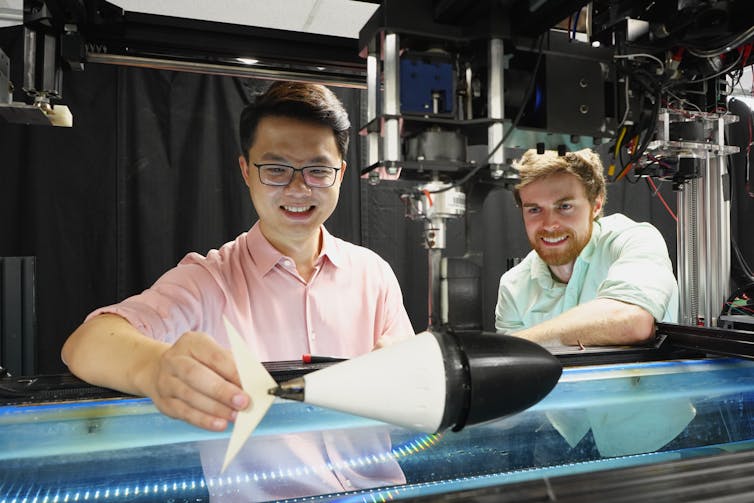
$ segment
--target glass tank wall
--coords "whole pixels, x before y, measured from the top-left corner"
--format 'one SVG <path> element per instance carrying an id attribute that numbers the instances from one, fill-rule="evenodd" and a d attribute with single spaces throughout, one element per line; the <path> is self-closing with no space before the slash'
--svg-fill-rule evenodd
<path id="1" fill-rule="evenodd" d="M 221 475 L 220 468 L 230 433 L 209 433 L 159 414 L 147 399 L 123 399 L 0 407 L 0 502 L 133 501 L 259 501 L 284 499 L 328 501 L 383 501 L 514 482 L 536 478 L 678 459 L 726 450 L 751 449 L 754 436 L 754 362 L 721 359 L 567 368 L 552 394 L 522 414 L 455 432 L 426 435 L 367 419 L 287 401 L 277 401 L 231 466 Z M 506 400 L 506 390 L 501 387 L 499 400 Z"/>

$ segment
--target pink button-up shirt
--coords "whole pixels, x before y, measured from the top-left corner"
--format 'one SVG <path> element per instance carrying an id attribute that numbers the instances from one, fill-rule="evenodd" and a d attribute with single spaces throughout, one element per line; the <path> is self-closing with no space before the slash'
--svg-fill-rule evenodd
<path id="1" fill-rule="evenodd" d="M 374 252 L 334 237 L 322 226 L 323 246 L 313 275 L 308 283 L 301 278 L 292 259 L 283 255 L 270 244 L 255 223 L 252 229 L 204 257 L 197 253 L 190 253 L 175 267 L 158 279 L 152 287 L 117 304 L 99 309 L 90 314 L 89 318 L 102 313 L 115 313 L 123 317 L 147 336 L 171 343 L 187 331 L 202 331 L 214 336 L 222 345 L 229 346 L 221 318 L 224 314 L 235 326 L 261 361 L 299 360 L 304 353 L 342 357 L 352 357 L 371 351 L 379 337 L 414 335 L 414 331 L 404 307 L 400 287 L 390 266 Z"/>
<path id="2" fill-rule="evenodd" d="M 378 338 L 413 335 L 414 331 L 403 305 L 400 287 L 390 266 L 374 252 L 334 237 L 323 228 L 323 246 L 313 275 L 308 283 L 301 278 L 292 259 L 281 254 L 263 236 L 258 225 L 205 257 L 191 252 L 175 267 L 158 279 L 152 287 L 117 304 L 96 310 L 88 318 L 104 313 L 115 313 L 123 317 L 147 336 L 171 343 L 187 331 L 202 331 L 214 336 L 222 345 L 229 346 L 221 318 L 225 315 L 244 337 L 261 361 L 298 360 L 303 353 L 344 357 L 352 357 L 371 351 Z M 199 446 L 211 499 L 226 502 L 245 502 L 300 497 L 405 483 L 405 478 L 391 451 L 389 427 L 347 430 L 334 433 L 312 431 L 250 438 L 239 455 L 221 477 L 219 473 L 227 444 L 227 440 L 203 441 Z M 380 459 L 377 464 L 353 465 L 351 460 Z M 244 480 L 237 484 L 227 484 L 229 480 Z M 296 475 L 282 477 L 288 471 Z"/>

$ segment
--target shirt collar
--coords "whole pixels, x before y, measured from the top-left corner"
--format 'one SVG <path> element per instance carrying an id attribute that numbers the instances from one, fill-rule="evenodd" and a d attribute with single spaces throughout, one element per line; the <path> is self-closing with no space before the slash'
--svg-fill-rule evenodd
<path id="1" fill-rule="evenodd" d="M 599 240 L 602 234 L 602 226 L 600 220 L 595 220 L 592 229 L 592 233 L 589 241 L 580 254 L 576 261 L 583 260 L 587 262 L 590 262 L 596 248 L 596 244 Z"/>
<path id="2" fill-rule="evenodd" d="M 340 266 L 343 262 L 343 254 L 337 241 L 327 230 L 323 225 L 321 228 L 323 239 L 323 246 L 320 254 L 320 258 L 326 256 L 333 265 Z"/>
<path id="3" fill-rule="evenodd" d="M 264 274 L 268 272 L 285 257 L 285 256 L 272 245 L 263 234 L 258 221 L 257 221 L 247 234 L 246 238 L 247 248 L 252 259 L 260 271 Z M 327 257 L 336 267 L 342 262 L 342 254 L 334 237 L 326 230 L 324 226 L 320 226 L 323 238 L 323 244 L 321 252 L 318 258 L 320 261 L 323 257 Z"/>
<path id="4" fill-rule="evenodd" d="M 532 279 L 538 282 L 543 289 L 551 289 L 556 286 L 556 282 L 553 278 L 549 267 L 541 258 L 535 250 L 530 251 L 532 262 L 531 271 Z"/>

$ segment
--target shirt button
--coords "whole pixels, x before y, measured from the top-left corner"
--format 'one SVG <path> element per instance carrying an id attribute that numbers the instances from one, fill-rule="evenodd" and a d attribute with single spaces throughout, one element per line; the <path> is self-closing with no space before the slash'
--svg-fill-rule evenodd
<path id="1" fill-rule="evenodd" d="M 286 267 L 291 267 L 291 262 L 290 260 L 286 260 L 283 262 Z"/>
<path id="2" fill-rule="evenodd" d="M 316 333 L 312 332 L 311 332 L 309 337 L 311 341 L 312 340 L 316 340 Z"/>

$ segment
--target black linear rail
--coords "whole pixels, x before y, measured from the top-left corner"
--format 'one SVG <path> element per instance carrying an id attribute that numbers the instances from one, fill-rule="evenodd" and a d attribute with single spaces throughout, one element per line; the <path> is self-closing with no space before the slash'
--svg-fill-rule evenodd
<path id="1" fill-rule="evenodd" d="M 0 406 L 69 401 L 131 397 L 129 395 L 105 388 L 90 385 L 70 374 L 10 377 L 0 378 Z M 704 352 L 693 351 L 680 347 L 665 345 L 659 348 L 649 345 L 634 347 L 606 348 L 602 351 L 583 353 L 577 352 L 557 355 L 562 365 L 568 367 L 645 362 L 664 360 L 699 358 L 704 357 Z M 332 362 L 304 364 L 300 361 L 263 362 L 263 364 L 276 382 L 280 383 L 332 365 Z"/>
<path id="2" fill-rule="evenodd" d="M 657 334 L 662 340 L 660 347 L 696 350 L 716 355 L 733 356 L 748 359 L 754 359 L 754 332 L 740 330 L 706 327 L 688 326 L 664 323 L 657 323 Z"/>
<path id="3" fill-rule="evenodd" d="M 236 58 L 257 59 L 258 63 L 253 68 L 317 75 L 324 74 L 334 79 L 339 76 L 346 82 L 366 82 L 366 61 L 358 55 L 358 41 L 351 38 L 217 22 L 127 11 L 106 0 L 28 0 L 29 6 L 25 15 L 25 23 L 29 26 L 41 28 L 46 32 L 62 33 L 64 26 L 75 26 L 77 40 L 80 40 L 83 60 L 87 62 L 128 64 L 121 59 L 106 61 L 109 56 L 133 58 L 133 66 L 146 66 L 137 59 L 225 66 L 229 71 L 235 67 L 250 70 Z M 202 72 L 198 65 L 193 71 Z"/>
<path id="4" fill-rule="evenodd" d="M 6 377 L 0 378 L 0 406 L 95 399 L 123 398 L 131 396 L 126 394 L 109 389 L 90 385 L 70 374 L 56 374 L 52 375 Z M 313 363 L 305 364 L 300 361 L 263 362 L 263 364 L 276 382 L 281 382 L 305 375 L 305 374 L 328 366 L 331 363 Z"/>
<path id="5" fill-rule="evenodd" d="M 643 362 L 692 358 L 702 358 L 708 354 L 754 359 L 754 332 L 717 328 L 699 327 L 657 323 L 658 340 L 655 344 L 642 346 L 606 348 L 602 351 L 581 353 L 577 351 L 556 355 L 565 367 Z M 70 374 L 11 377 L 0 378 L 0 406 L 7 405 L 124 397 L 128 395 L 104 388 L 89 385 Z M 317 363 L 305 364 L 300 361 L 264 362 L 266 368 L 277 382 L 282 382 L 328 366 L 333 363 Z"/>
<path id="6" fill-rule="evenodd" d="M 322 66 L 333 66 L 350 72 L 366 72 L 366 62 L 358 56 L 357 41 L 347 38 L 239 25 L 130 12 L 124 12 L 121 17 L 99 21 L 80 28 L 87 42 L 107 47 L 108 52 L 126 55 L 157 55 L 181 57 L 203 61 L 217 58 L 254 57 L 261 61 L 284 62 Z"/>

